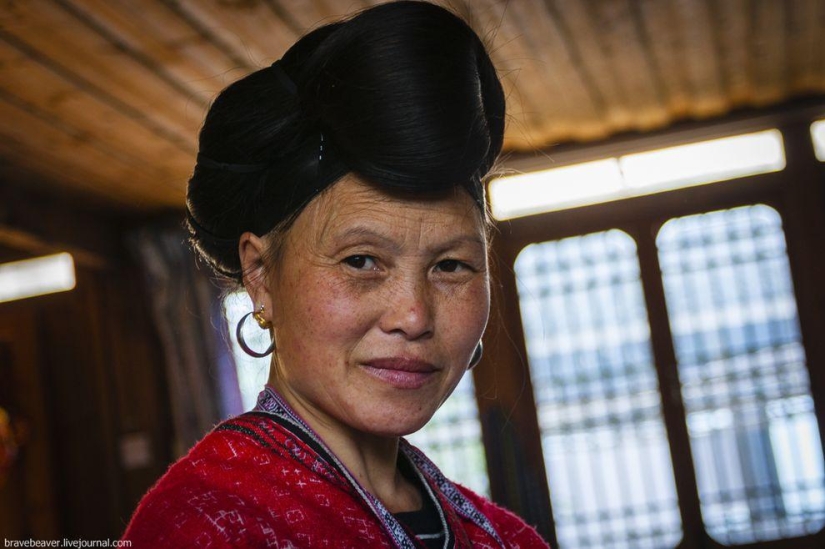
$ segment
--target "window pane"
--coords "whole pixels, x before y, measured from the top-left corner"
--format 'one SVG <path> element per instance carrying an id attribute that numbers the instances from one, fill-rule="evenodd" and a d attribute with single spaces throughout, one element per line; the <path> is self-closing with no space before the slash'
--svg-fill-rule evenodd
<path id="1" fill-rule="evenodd" d="M 623 189 L 622 174 L 617 159 L 611 158 L 494 179 L 489 186 L 490 201 L 492 213 L 495 218 L 502 220 L 604 201 L 621 197 Z"/>
<path id="2" fill-rule="evenodd" d="M 61 253 L 55 255 L 45 256 L 13 262 L 0 264 L 0 302 L 10 301 L 70 290 L 74 289 L 76 282 L 73 257 L 68 253 Z"/>
<path id="3" fill-rule="evenodd" d="M 251 310 L 253 305 L 245 289 L 225 296 L 223 303 L 232 349 L 244 411 L 251 410 L 256 405 L 257 397 L 264 387 L 268 380 L 271 356 L 259 358 L 250 356 L 243 351 L 237 341 L 236 334 L 236 327 L 241 318 Z M 268 331 L 259 329 L 257 325 L 252 319 L 245 323 L 244 339 L 253 349 L 263 351 L 270 345 L 271 341 Z"/>
<path id="4" fill-rule="evenodd" d="M 740 544 L 798 536 L 819 531 L 825 523 L 825 489 L 821 445 L 813 407 L 780 216 L 764 204 L 674 219 L 664 225 L 657 240 L 696 472 L 704 521 L 709 534 L 724 544 Z"/>
<path id="5" fill-rule="evenodd" d="M 422 450 L 444 473 L 447 477 L 483 495 L 489 495 L 489 481 L 472 375 L 468 372 L 463 378 L 454 392 L 436 413 L 428 424 L 416 433 L 406 437 L 408 441 Z"/>
<path id="6" fill-rule="evenodd" d="M 673 547 L 683 537 L 669 449 L 662 417 L 658 382 L 653 361 L 635 243 L 625 232 L 611 231 L 531 245 L 522 250 L 515 264 L 522 317 L 559 544 L 562 549 L 597 548 L 632 549 Z"/>
<path id="7" fill-rule="evenodd" d="M 811 126 L 811 134 L 816 156 L 819 161 L 825 162 L 825 120 L 820 120 L 815 122 Z"/>
<path id="8" fill-rule="evenodd" d="M 776 129 L 717 139 L 628 155 L 620 158 L 621 169 L 627 184 L 632 187 L 657 189 L 672 189 L 782 170 L 785 166 L 785 161 L 782 134 Z"/>
<path id="9" fill-rule="evenodd" d="M 492 214 L 497 219 L 502 220 L 659 192 L 782 170 L 786 166 L 782 135 L 777 129 L 754 133 L 732 136 L 582 163 L 496 178 L 490 182 L 489 191 Z M 812 128 L 815 142 L 825 134 L 825 127 L 821 128 L 815 124 Z"/>

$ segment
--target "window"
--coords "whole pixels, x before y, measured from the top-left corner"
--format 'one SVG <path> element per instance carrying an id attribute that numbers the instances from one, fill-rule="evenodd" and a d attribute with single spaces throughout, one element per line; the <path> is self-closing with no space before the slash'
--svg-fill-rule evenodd
<path id="1" fill-rule="evenodd" d="M 722 181 L 745 176 L 782 170 L 785 166 L 782 136 L 778 130 L 769 130 L 761 132 L 711 140 L 622 156 L 619 160 L 624 179 L 631 188 L 653 191 L 679 188 Z"/>
<path id="2" fill-rule="evenodd" d="M 825 469 L 780 218 L 769 206 L 755 205 L 675 218 L 664 224 L 655 239 L 665 293 L 704 526 L 710 537 L 727 546 L 805 536 L 825 527 Z M 559 545 L 563 548 L 598 548 L 675 547 L 683 534 L 667 432 L 665 427 L 635 241 L 627 234 L 616 229 L 527 246 L 515 261 L 520 308 Z"/>
<path id="3" fill-rule="evenodd" d="M 669 449 L 664 424 L 634 241 L 624 232 L 614 230 L 527 246 L 517 258 L 515 267 L 528 355 L 559 544 L 564 548 L 605 548 L 674 547 L 683 536 Z"/>
<path id="4" fill-rule="evenodd" d="M 672 219 L 663 226 L 657 238 L 660 259 L 704 521 L 709 535 L 726 546 L 812 534 L 825 527 L 825 474 L 820 439 L 814 412 L 781 222 L 778 212 L 762 204 Z"/>
<path id="5" fill-rule="evenodd" d="M 811 126 L 811 135 L 814 146 L 815 153 L 818 160 L 825 163 L 825 120 L 820 120 L 815 122 Z"/>
<path id="6" fill-rule="evenodd" d="M 821 281 L 825 263 L 820 254 L 822 240 L 821 170 L 804 155 L 794 155 L 794 176 L 780 174 L 750 179 L 750 174 L 783 171 L 785 164 L 783 137 L 777 130 L 621 156 L 534 173 L 533 182 L 516 176 L 491 183 L 491 201 L 500 200 L 499 218 L 518 218 L 507 224 L 496 251 L 514 267 L 506 282 L 518 304 L 538 427 L 520 421 L 527 437 L 540 440 L 552 510 L 552 528 L 560 549 L 729 546 L 806 548 L 823 546 L 825 538 L 825 460 L 818 416 L 825 391 L 818 369 L 824 356 Z M 816 148 L 823 152 L 825 120 L 809 127 Z M 502 354 L 514 370 L 522 361 L 520 347 Z M 808 127 L 789 120 L 788 131 L 808 134 Z M 587 206 L 621 197 L 613 206 Z M 729 184 L 704 184 L 733 178 Z M 667 189 L 668 193 L 636 199 Z M 503 404 L 513 405 L 515 392 Z"/>
<path id="7" fill-rule="evenodd" d="M 617 159 L 607 159 L 495 179 L 490 183 L 489 190 L 492 214 L 497 219 L 502 220 L 618 198 L 625 195 L 621 173 Z"/>
<path id="8" fill-rule="evenodd" d="M 501 220 L 601 202 L 727 180 L 745 176 L 782 170 L 786 166 L 781 133 L 777 129 L 760 132 L 704 141 L 534 172 L 499 178 L 492 181 L 489 188 L 492 213 L 495 218 Z"/>
<path id="9" fill-rule="evenodd" d="M 59 254 L 0 264 L 0 302 L 10 301 L 58 292 L 72 290 L 76 284 L 73 257 L 67 253 Z"/>
<path id="10" fill-rule="evenodd" d="M 243 316 L 252 310 L 253 305 L 246 291 L 241 290 L 227 295 L 224 299 L 223 304 L 229 330 L 228 336 L 231 342 L 239 387 L 245 412 L 251 410 L 256 404 L 258 395 L 263 389 L 268 380 L 271 357 L 255 358 L 245 353 L 238 344 L 235 330 L 238 323 Z M 259 329 L 254 321 L 245 322 L 244 340 L 254 349 L 265 350 L 270 344 L 268 331 Z"/>

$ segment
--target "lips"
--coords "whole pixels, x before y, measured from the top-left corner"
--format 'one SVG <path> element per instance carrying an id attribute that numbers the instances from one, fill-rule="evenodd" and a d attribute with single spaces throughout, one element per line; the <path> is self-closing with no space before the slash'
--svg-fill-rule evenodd
<path id="1" fill-rule="evenodd" d="M 379 358 L 367 361 L 363 365 L 364 370 L 369 374 L 388 384 L 400 389 L 417 389 L 424 385 L 438 373 L 439 369 L 432 364 L 421 360 L 402 357 L 389 357 L 387 358 Z"/>

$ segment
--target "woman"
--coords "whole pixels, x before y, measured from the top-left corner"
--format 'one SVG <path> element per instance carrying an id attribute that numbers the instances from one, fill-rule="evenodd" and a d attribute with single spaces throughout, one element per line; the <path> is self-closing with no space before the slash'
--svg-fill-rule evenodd
<path id="1" fill-rule="evenodd" d="M 124 535 L 136 547 L 483 547 L 547 547 L 535 531 L 517 517 L 464 488 L 450 483 L 427 458 L 400 438 L 421 428 L 455 388 L 463 374 L 481 358 L 481 338 L 489 314 L 488 225 L 482 181 L 502 147 L 505 99 L 493 66 L 478 37 L 458 18 L 442 8 L 420 2 L 398 2 L 367 9 L 349 20 L 317 29 L 296 43 L 278 62 L 231 85 L 214 102 L 200 135 L 200 155 L 188 188 L 188 223 L 195 249 L 217 271 L 243 284 L 255 307 L 249 315 L 273 336 L 270 349 L 249 349 L 238 326 L 241 342 L 250 354 L 272 354 L 271 375 L 254 411 L 220 424 L 171 469 L 143 499 Z"/>

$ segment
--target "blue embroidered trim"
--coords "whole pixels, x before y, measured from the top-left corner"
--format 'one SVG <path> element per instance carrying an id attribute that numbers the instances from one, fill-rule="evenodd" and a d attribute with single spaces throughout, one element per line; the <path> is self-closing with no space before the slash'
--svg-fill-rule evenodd
<path id="1" fill-rule="evenodd" d="M 453 482 L 446 478 L 436 465 L 419 450 L 411 445 L 404 439 L 402 439 L 401 450 L 411 461 L 414 465 L 435 482 L 439 489 L 445 496 L 457 512 L 487 532 L 502 548 L 506 547 L 490 521 L 475 506 L 456 486 Z"/>
<path id="2" fill-rule="evenodd" d="M 416 544 L 412 541 L 403 527 L 379 500 L 366 491 L 348 470 L 328 448 L 312 429 L 292 410 L 272 388 L 267 386 L 260 395 L 255 410 L 266 412 L 291 424 L 302 431 L 327 452 L 327 456 L 347 479 L 372 512 L 378 519 L 398 549 L 416 549 Z"/>
<path id="3" fill-rule="evenodd" d="M 326 452 L 327 456 L 342 473 L 380 521 L 399 549 L 415 549 L 416 545 L 410 538 L 403 527 L 378 499 L 364 489 L 356 479 L 329 449 L 318 436 L 288 405 L 271 387 L 267 386 L 260 394 L 255 409 L 275 416 L 293 425 L 309 437 Z M 409 444 L 405 439 L 401 439 L 400 449 L 417 470 L 416 472 L 432 480 L 458 514 L 471 521 L 490 535 L 502 549 L 507 548 L 490 521 L 475 506 L 468 498 L 461 493 L 454 483 L 447 479 L 434 463 L 416 448 Z M 429 482 L 424 482 L 425 486 L 429 489 Z M 442 521 L 446 523 L 442 513 Z"/>

